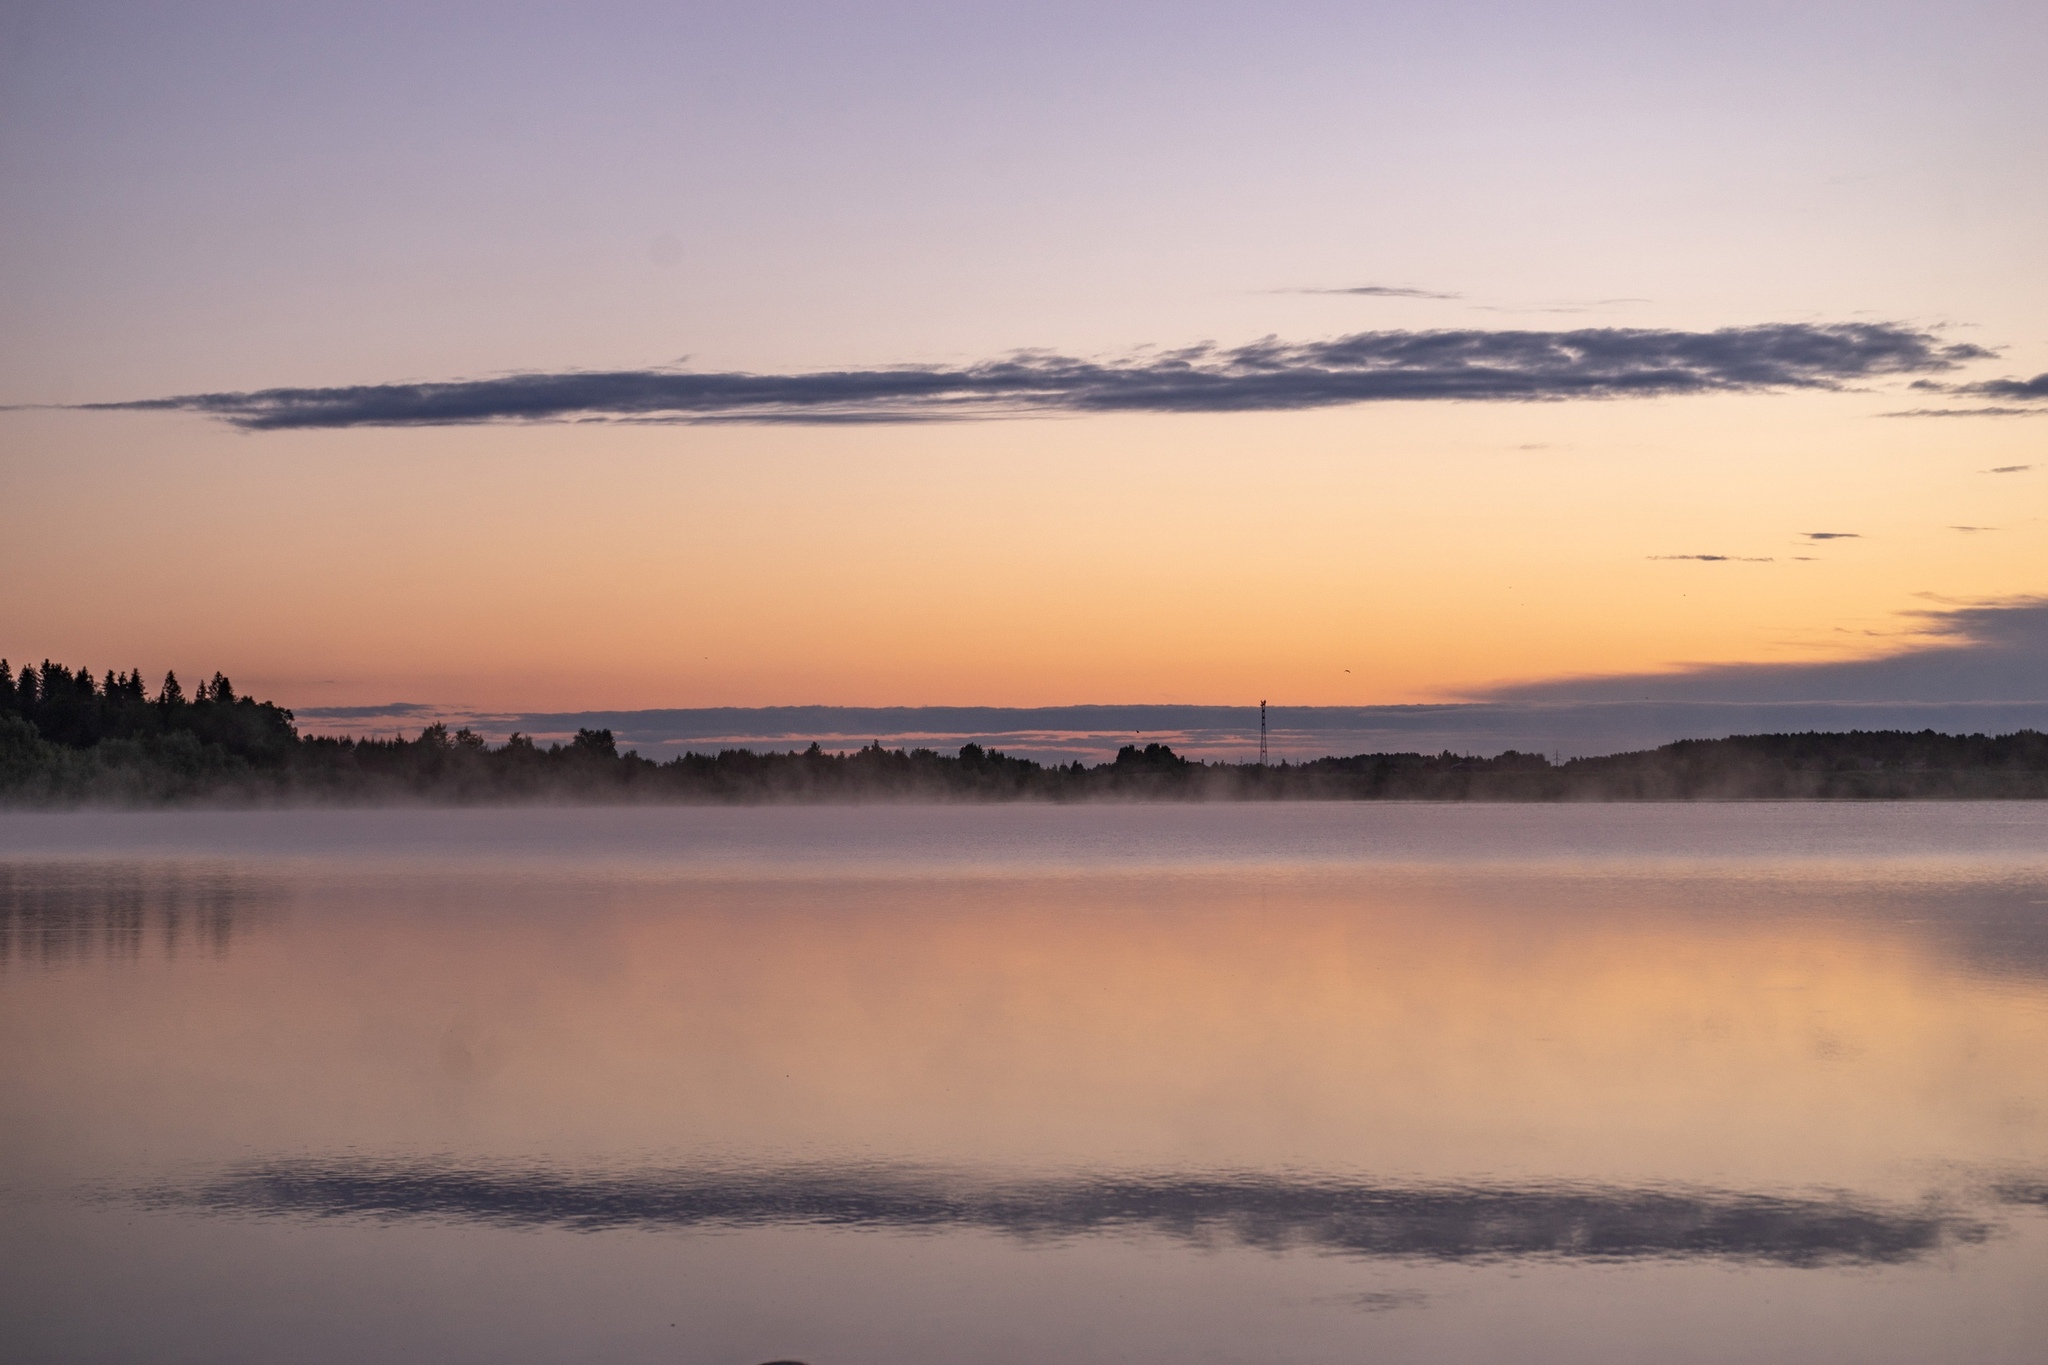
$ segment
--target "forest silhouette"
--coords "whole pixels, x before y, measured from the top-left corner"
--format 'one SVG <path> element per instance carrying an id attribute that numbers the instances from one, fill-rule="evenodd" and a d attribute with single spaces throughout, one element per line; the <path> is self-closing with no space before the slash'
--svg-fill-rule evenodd
<path id="1" fill-rule="evenodd" d="M 2048 799 L 2048 735 L 2030 729 L 1999 736 L 1890 731 L 1756 735 L 1681 741 L 1651 750 L 1554 762 L 1540 754 L 1375 753 L 1270 764 L 1190 761 L 1163 744 L 1126 745 L 1107 763 L 1044 764 L 968 742 L 954 754 L 872 745 L 849 751 L 729 749 L 656 761 L 619 749 L 611 730 L 580 729 L 571 742 L 541 745 L 517 733 L 498 746 L 469 730 L 429 724 L 414 740 L 300 735 L 292 711 L 236 693 L 229 679 L 217 672 L 188 696 L 173 672 L 151 693 L 138 669 L 96 676 L 47 661 L 16 670 L 0 659 L 0 804 L 18 807 L 162 804 L 640 802 L 718 803 L 955 800 L 1279 800 L 1616 801 L 1786 799 Z"/>

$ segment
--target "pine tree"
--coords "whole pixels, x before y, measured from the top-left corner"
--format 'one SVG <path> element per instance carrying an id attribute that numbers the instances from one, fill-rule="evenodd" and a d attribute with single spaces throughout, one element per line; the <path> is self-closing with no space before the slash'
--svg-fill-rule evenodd
<path id="1" fill-rule="evenodd" d="M 157 704 L 167 706 L 178 706 L 186 703 L 182 688 L 173 670 L 166 673 Z"/>

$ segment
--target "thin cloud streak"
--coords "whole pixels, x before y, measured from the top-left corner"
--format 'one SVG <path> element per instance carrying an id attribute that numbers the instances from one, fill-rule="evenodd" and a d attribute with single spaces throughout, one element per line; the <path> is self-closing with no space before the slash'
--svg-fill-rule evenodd
<path id="1" fill-rule="evenodd" d="M 521 374 L 490 379 L 198 394 L 76 406 L 97 411 L 179 411 L 207 415 L 249 431 L 367 426 L 394 427 L 549 421 L 832 423 L 1115 413 L 1214 413 L 1300 410 L 1378 401 L 1536 401 L 1837 389 L 1879 377 L 1947 371 L 1991 353 L 1900 324 L 1765 324 L 1698 332 L 1647 329 L 1374 331 L 1303 344 L 1271 338 L 1228 349 L 1206 344 L 1100 362 L 1035 351 L 964 367 L 908 366 L 771 375 L 660 370 Z"/>
<path id="2" fill-rule="evenodd" d="M 1998 406 L 1943 409 L 1922 408 L 1887 412 L 1878 415 L 1888 418 L 1949 418 L 2031 416 L 2048 415 L 2048 408 L 2025 408 Z"/>
<path id="3" fill-rule="evenodd" d="M 1410 287 L 1374 285 L 1349 287 L 1327 287 L 1299 289 L 1285 292 L 1316 295 L 1355 296 L 1452 301 L 1463 299 L 1463 295 L 1455 292 L 1435 291 Z"/>
<path id="4" fill-rule="evenodd" d="M 1912 389 L 1958 396 L 1998 400 L 1994 405 L 1971 408 L 1915 409 L 1883 414 L 1888 417 L 2030 416 L 2048 413 L 2048 371 L 2027 379 L 2010 377 L 1959 384 L 1952 384 L 1930 379 L 1915 380 L 1911 385 Z M 2013 403 L 2040 404 L 2045 406 L 2007 406 Z"/>

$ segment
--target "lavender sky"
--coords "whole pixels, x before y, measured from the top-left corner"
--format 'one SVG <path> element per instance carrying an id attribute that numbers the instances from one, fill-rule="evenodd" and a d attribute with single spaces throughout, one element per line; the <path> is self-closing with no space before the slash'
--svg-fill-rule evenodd
<path id="1" fill-rule="evenodd" d="M 2048 482 L 2048 11 L 2038 5 L 176 6 L 1 3 L 0 24 L 0 654 L 211 673 L 303 709 L 409 703 L 539 712 L 652 707 L 1486 702 L 1634 698 L 1643 678 L 1686 700 L 2044 701 Z"/>

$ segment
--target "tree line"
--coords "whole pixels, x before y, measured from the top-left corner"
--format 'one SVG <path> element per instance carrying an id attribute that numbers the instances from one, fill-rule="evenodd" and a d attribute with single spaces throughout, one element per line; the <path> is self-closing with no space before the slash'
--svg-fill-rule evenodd
<path id="1" fill-rule="evenodd" d="M 151 692 L 138 669 L 96 676 L 47 661 L 16 670 L 0 659 L 0 804 L 24 806 L 270 803 L 744 802 L 895 800 L 1580 800 L 2048 798 L 2048 736 L 2030 729 L 2000 736 L 1891 731 L 1765 735 L 1682 741 L 1651 750 L 1554 762 L 1539 754 L 1378 753 L 1266 765 L 1189 760 L 1163 744 L 1128 745 L 1103 764 L 1044 764 L 971 743 L 948 755 L 929 748 L 798 749 L 685 754 L 662 763 L 619 749 L 611 730 L 581 729 L 570 742 L 541 745 L 518 733 L 496 746 L 471 730 L 429 724 L 414 740 L 300 735 L 291 710 L 238 694 L 219 672 L 187 694 L 173 672 Z"/>

